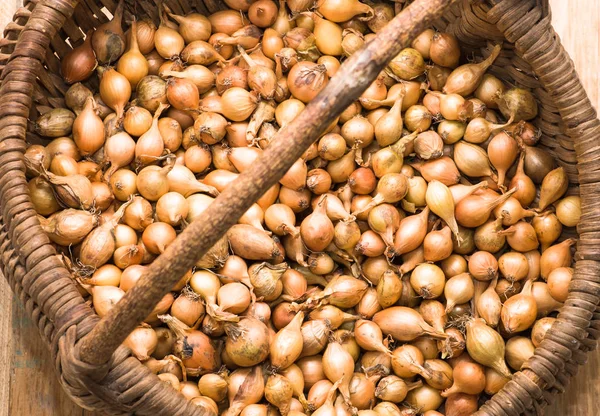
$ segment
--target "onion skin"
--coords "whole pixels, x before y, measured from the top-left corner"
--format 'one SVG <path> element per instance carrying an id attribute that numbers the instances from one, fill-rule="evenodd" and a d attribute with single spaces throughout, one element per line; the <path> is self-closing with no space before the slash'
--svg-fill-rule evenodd
<path id="1" fill-rule="evenodd" d="M 260 363 L 265 360 L 269 353 L 269 332 L 267 327 L 260 320 L 250 317 L 240 320 L 240 323 L 226 326 L 225 330 L 228 335 L 225 346 L 227 352 L 235 364 L 244 367 L 251 367 Z"/>
<path id="2" fill-rule="evenodd" d="M 269 260 L 278 257 L 281 253 L 279 249 L 272 239 L 264 232 L 250 225 L 242 224 L 238 224 L 230 228 L 227 235 L 234 253 L 246 259 L 255 260 Z"/>
<path id="3" fill-rule="evenodd" d="M 96 56 L 92 47 L 92 43 L 93 31 L 89 31 L 86 36 L 85 40 L 82 45 L 74 48 L 65 55 L 61 62 L 61 73 L 66 83 L 71 84 L 86 80 L 93 72 L 97 65 Z"/>
<path id="4" fill-rule="evenodd" d="M 379 312 L 374 315 L 373 320 L 380 327 L 384 334 L 392 335 L 396 339 L 403 341 L 411 341 L 423 335 L 427 335 L 434 338 L 445 339 L 446 335 L 437 331 L 423 320 L 419 313 L 409 308 L 400 306 L 395 306 Z"/>

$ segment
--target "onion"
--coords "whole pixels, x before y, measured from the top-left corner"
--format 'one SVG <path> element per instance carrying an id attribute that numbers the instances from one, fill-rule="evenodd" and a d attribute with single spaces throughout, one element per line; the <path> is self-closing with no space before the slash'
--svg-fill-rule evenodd
<path id="1" fill-rule="evenodd" d="M 166 59 L 170 59 L 180 54 L 184 48 L 185 44 L 185 40 L 176 30 L 169 26 L 167 18 L 166 8 L 162 8 L 164 9 L 162 13 L 160 13 L 160 24 L 154 35 L 154 43 L 156 50 L 160 56 Z"/>
<path id="2" fill-rule="evenodd" d="M 92 303 L 95 311 L 98 316 L 101 317 L 105 316 L 114 305 L 124 296 L 125 292 L 118 288 L 113 286 L 93 286 L 91 290 L 92 298 Z"/>
<path id="3" fill-rule="evenodd" d="M 368 211 L 370 209 L 382 203 L 395 203 L 403 199 L 408 190 L 408 180 L 403 174 L 397 173 L 389 173 L 382 176 L 378 182 L 375 196 L 369 204 L 359 210 L 354 211 L 352 214 L 356 216 L 357 214 Z"/>
<path id="4" fill-rule="evenodd" d="M 137 104 L 151 112 L 156 112 L 160 104 L 167 104 L 166 89 L 166 82 L 157 76 L 149 75 L 140 80 L 136 88 Z"/>
<path id="5" fill-rule="evenodd" d="M 293 388 L 289 380 L 285 377 L 279 374 L 275 374 L 268 377 L 265 387 L 265 397 L 267 401 L 277 407 L 281 413 L 281 414 L 286 415 L 290 412 L 291 402 L 293 395 Z"/>
<path id="6" fill-rule="evenodd" d="M 457 221 L 461 226 L 473 228 L 483 225 L 489 218 L 493 209 L 511 197 L 515 190 L 513 189 L 506 193 L 493 199 L 487 199 L 481 196 L 474 195 L 468 196 L 463 199 L 456 204 L 455 214 Z"/>
<path id="7" fill-rule="evenodd" d="M 501 190 L 504 185 L 505 177 L 507 171 L 515 161 L 518 154 L 518 147 L 516 141 L 505 132 L 500 133 L 495 135 L 492 140 L 488 144 L 488 148 L 487 150 L 490 162 L 496 169 L 498 173 L 498 178 L 497 182 Z"/>
<path id="8" fill-rule="evenodd" d="M 403 341 L 410 341 L 420 336 L 425 335 L 439 339 L 446 339 L 446 335 L 437 331 L 432 327 L 426 323 L 418 312 L 406 307 L 399 306 L 395 306 L 379 312 L 374 315 L 373 320 L 381 329 L 383 333 L 391 335 L 396 339 Z"/>
<path id="9" fill-rule="evenodd" d="M 225 91 L 222 96 L 222 114 L 231 121 L 244 121 L 250 116 L 257 106 L 257 99 L 255 95 L 239 87 L 232 87 Z"/>
<path id="10" fill-rule="evenodd" d="M 305 189 L 301 191 L 295 191 L 285 187 L 279 187 L 279 198 L 280 202 L 288 206 L 296 213 L 302 212 L 310 206 L 310 198 L 311 194 L 309 190 Z"/>
<path id="11" fill-rule="evenodd" d="M 447 186 L 450 186 L 458 183 L 461 177 L 454 161 L 446 155 L 438 159 L 430 160 L 420 163 L 412 163 L 411 166 L 419 171 L 425 180 L 429 182 L 437 180 Z"/>
<path id="12" fill-rule="evenodd" d="M 100 64 L 107 64 L 116 61 L 123 53 L 125 49 L 125 44 L 126 38 L 121 26 L 124 8 L 124 2 L 120 0 L 111 20 L 99 26 L 92 36 L 92 47 Z"/>
<path id="13" fill-rule="evenodd" d="M 61 136 L 65 136 L 70 134 L 74 120 L 76 117 L 74 113 L 64 108 L 54 108 L 46 112 L 37 118 L 34 124 L 34 128 L 35 132 L 42 136 L 62 138 Z"/>
<path id="14" fill-rule="evenodd" d="M 323 169 L 314 169 L 307 172 L 306 184 L 308 189 L 313 193 L 317 195 L 323 194 L 329 191 L 331 187 L 332 182 L 331 177 L 327 171 Z M 374 183 L 373 185 L 373 191 L 374 189 Z"/>
<path id="15" fill-rule="evenodd" d="M 176 226 L 180 224 L 183 219 L 187 217 L 189 206 L 188 208 L 188 203 L 184 196 L 175 192 L 168 192 L 160 197 L 156 205 L 156 215 L 158 220 L 166 223 L 172 226 Z"/>
<path id="16" fill-rule="evenodd" d="M 309 314 L 309 319 L 314 320 L 319 319 L 328 320 L 330 325 L 332 329 L 336 329 L 343 324 L 347 322 L 351 322 L 360 318 L 354 315 L 349 314 L 342 311 L 338 308 L 334 306 L 330 305 L 326 305 L 314 310 Z"/>
<path id="17" fill-rule="evenodd" d="M 540 189 L 539 210 L 544 210 L 546 207 L 555 202 L 562 197 L 568 188 L 568 179 L 563 167 L 558 168 L 553 170 L 546 175 L 543 180 Z"/>
<path id="18" fill-rule="evenodd" d="M 104 144 L 104 125 L 101 118 L 97 116 L 95 110 L 96 104 L 93 97 L 88 97 L 85 103 L 83 110 L 79 114 L 73 123 L 73 140 L 81 152 L 82 156 L 88 156 L 98 151 Z"/>
<path id="19" fill-rule="evenodd" d="M 484 74 L 493 63 L 498 56 L 502 48 L 502 45 L 495 45 L 491 53 L 486 59 L 479 63 L 473 64 L 472 63 L 463 65 L 457 68 L 449 75 L 443 90 L 444 93 L 449 94 L 459 94 L 463 96 L 467 96 L 472 94 L 476 90 L 480 83 Z"/>
<path id="20" fill-rule="evenodd" d="M 532 286 L 531 294 L 535 300 L 537 307 L 537 318 L 541 318 L 546 316 L 550 313 L 554 311 L 559 311 L 563 304 L 563 303 L 556 301 L 551 295 L 547 284 L 543 282 L 535 282 Z"/>
<path id="21" fill-rule="evenodd" d="M 92 214 L 86 211 L 71 209 L 65 209 L 54 214 L 48 219 L 41 217 L 37 217 L 40 221 L 43 230 L 53 242 L 64 246 L 68 246 L 80 243 L 98 224 L 98 219 Z"/>
<path id="22" fill-rule="evenodd" d="M 123 342 L 124 345 L 131 349 L 133 355 L 141 361 L 147 360 L 154 351 L 158 342 L 157 334 L 148 324 L 141 324 L 143 325 L 133 330 Z"/>
<path id="23" fill-rule="evenodd" d="M 303 338 L 301 330 L 302 322 L 304 318 L 304 314 L 299 311 L 290 323 L 279 331 L 272 340 L 270 347 L 271 364 L 276 368 L 281 369 L 285 369 L 294 363 L 299 357 L 302 351 L 303 345 Z"/>
<path id="24" fill-rule="evenodd" d="M 204 143 L 210 145 L 218 143 L 225 137 L 226 133 L 227 120 L 219 114 L 207 111 L 202 113 L 195 119 L 194 126 L 194 130 L 195 136 L 200 138 Z"/>
<path id="25" fill-rule="evenodd" d="M 388 68 L 398 77 L 404 80 L 411 80 L 423 74 L 425 70 L 425 65 L 423 57 L 419 52 L 411 48 L 405 48 L 388 64 Z"/>
<path id="26" fill-rule="evenodd" d="M 429 88 L 434 91 L 442 91 L 444 86 L 447 82 L 448 78 L 453 71 L 451 69 L 443 67 L 433 64 L 434 65 L 428 66 L 427 77 L 429 84 Z M 429 51 L 426 52 L 429 54 Z"/>
<path id="27" fill-rule="evenodd" d="M 367 351 L 378 351 L 386 354 L 390 354 L 389 350 L 383 343 L 383 335 L 381 330 L 378 325 L 371 321 L 361 319 L 355 323 L 354 332 L 354 336 L 357 343 L 360 347 Z"/>
<path id="28" fill-rule="evenodd" d="M 124 109 L 131 96 L 131 86 L 129 80 L 124 76 L 112 68 L 108 68 L 102 72 L 99 88 L 100 96 L 102 100 L 105 104 L 116 112 L 117 118 L 119 120 L 123 119 Z"/>
<path id="29" fill-rule="evenodd" d="M 573 276 L 574 270 L 569 267 L 559 267 L 550 272 L 547 278 L 548 289 L 553 298 L 559 302 L 565 302 L 568 296 L 568 288 Z"/>
<path id="30" fill-rule="evenodd" d="M 524 279 L 528 276 L 529 268 L 527 258 L 523 254 L 515 252 L 506 252 L 498 260 L 498 264 L 501 274 L 510 281 L 519 281 Z"/>
<path id="31" fill-rule="evenodd" d="M 374 14 L 373 9 L 369 6 L 356 0 L 327 0 L 320 3 L 317 10 L 320 13 L 327 19 L 333 22 L 341 23 L 351 19 L 355 16 L 361 14 L 366 14 L 366 16 L 360 18 L 368 21 Z M 291 11 L 299 11 L 293 9 Z"/>
<path id="32" fill-rule="evenodd" d="M 219 44 L 224 45 L 237 45 L 242 47 L 246 49 L 250 49 L 256 47 L 262 34 L 262 33 L 258 27 L 252 24 L 251 25 L 247 25 L 237 30 L 228 37 L 221 38 L 219 41 Z"/>
<path id="33" fill-rule="evenodd" d="M 516 224 L 520 220 L 527 217 L 531 217 L 537 215 L 535 212 L 529 210 L 525 210 L 517 199 L 513 197 L 511 197 L 494 209 L 494 215 L 498 218 L 502 218 L 503 225 L 508 226 Z"/>
<path id="34" fill-rule="evenodd" d="M 575 227 L 579 223 L 581 216 L 581 198 L 578 196 L 568 196 L 556 202 L 556 214 L 558 218 L 562 224 L 568 227 Z"/>
<path id="35" fill-rule="evenodd" d="M 528 223 L 523 221 L 520 221 L 503 231 L 498 232 L 498 234 L 505 235 L 508 243 L 510 247 L 517 251 L 525 252 L 537 249 L 539 244 L 534 228 Z"/>
<path id="36" fill-rule="evenodd" d="M 359 115 L 349 120 L 342 126 L 341 133 L 342 137 L 346 140 L 347 145 L 352 148 L 356 145 L 359 148 L 363 148 L 369 145 L 373 141 L 374 133 L 373 127 L 368 120 Z"/>
<path id="37" fill-rule="evenodd" d="M 145 133 L 145 132 L 149 130 L 152 124 L 153 117 L 149 111 L 142 107 L 136 106 L 131 106 L 125 113 L 123 123 L 124 130 L 131 135 L 138 137 Z"/>
<path id="38" fill-rule="evenodd" d="M 486 325 L 484 320 L 478 319 L 474 319 L 466 323 L 466 342 L 467 350 L 472 359 L 482 365 L 492 368 L 505 377 L 511 378 L 512 376 L 506 365 L 504 359 L 505 347 L 504 342 L 500 334 Z"/>
<path id="39" fill-rule="evenodd" d="M 440 394 L 439 390 L 436 389 L 427 385 L 423 385 L 408 392 L 406 399 L 406 402 L 412 406 L 412 407 L 420 409 L 420 411 L 425 412 L 424 415 L 428 412 L 438 408 L 442 404 L 444 399 Z"/>
<path id="40" fill-rule="evenodd" d="M 441 262 L 441 267 L 446 277 L 449 278 L 458 274 L 463 273 L 467 271 L 467 261 L 461 256 L 456 254 L 452 254 L 451 256 Z"/>
<path id="41" fill-rule="evenodd" d="M 552 271 L 560 267 L 570 267 L 572 259 L 570 247 L 576 243 L 576 240 L 572 239 L 567 239 L 560 243 L 550 247 L 543 252 L 540 260 L 541 272 L 542 278 L 547 279 Z"/>
<path id="42" fill-rule="evenodd" d="M 446 313 L 448 313 L 457 305 L 469 302 L 474 297 L 474 286 L 470 274 L 466 273 L 463 273 L 449 278 L 444 287 L 444 295 L 447 301 L 446 309 Z"/>
<path id="43" fill-rule="evenodd" d="M 261 366 L 255 366 L 250 369 L 239 369 L 233 372 L 229 377 L 228 393 L 229 407 L 223 414 L 227 416 L 238 416 L 242 410 L 249 406 L 257 403 L 261 401 L 264 393 L 264 389 L 263 372 Z"/>
<path id="44" fill-rule="evenodd" d="M 329 78 L 326 72 L 326 67 L 323 65 L 303 61 L 293 66 L 288 75 L 288 86 L 290 91 L 294 97 L 305 103 L 309 102 L 311 100 L 323 89 Z"/>
<path id="45" fill-rule="evenodd" d="M 300 227 L 300 232 L 302 239 L 308 248 L 315 251 L 324 251 L 327 246 L 333 241 L 334 235 L 334 228 L 332 223 L 326 214 L 327 195 L 319 203 L 312 213 L 303 220 Z"/>
<path id="46" fill-rule="evenodd" d="M 446 415 L 451 416 L 457 416 L 474 414 L 478 408 L 478 395 L 471 395 L 463 393 L 458 393 L 448 397 L 445 403 L 445 407 Z"/>
<path id="47" fill-rule="evenodd" d="M 356 149 L 351 149 L 350 151 L 338 159 L 332 161 L 328 163 L 327 167 L 327 171 L 330 175 L 334 183 L 339 183 L 347 181 L 349 177 L 356 168 L 355 155 L 356 157 Z"/>
<path id="48" fill-rule="evenodd" d="M 216 188 L 208 184 L 209 181 L 205 178 L 205 182 L 201 182 L 196 179 L 192 171 L 185 166 L 176 164 L 172 168 L 167 175 L 168 182 L 170 191 L 179 193 L 186 197 L 199 192 L 206 193 L 215 196 L 219 193 Z"/>
<path id="49" fill-rule="evenodd" d="M 454 211 L 455 211 L 453 196 L 449 188 L 441 182 L 433 179 L 428 185 L 426 193 L 426 199 L 427 205 L 431 210 L 431 211 L 437 215 L 447 223 L 459 242 L 461 241 L 458 235 L 458 226 L 456 220 Z"/>
<path id="50" fill-rule="evenodd" d="M 27 148 L 24 155 L 25 159 L 27 177 L 34 177 L 38 176 L 40 172 L 44 169 L 50 169 L 51 159 L 50 154 L 47 149 L 47 148 L 41 145 L 32 145 Z"/>
<path id="51" fill-rule="evenodd" d="M 131 171 L 126 169 L 118 169 L 110 178 L 110 185 L 116 199 L 120 201 L 126 201 L 133 195 L 137 193 L 136 180 L 137 175 Z"/>
<path id="52" fill-rule="evenodd" d="M 386 146 L 397 142 L 401 138 L 403 130 L 402 131 L 403 124 L 401 114 L 403 99 L 403 93 L 394 103 L 389 112 L 381 116 L 376 123 L 374 131 L 377 141 L 380 146 Z M 365 146 L 371 143 L 369 141 Z"/>
<path id="53" fill-rule="evenodd" d="M 431 125 L 432 119 L 433 117 L 430 111 L 425 106 L 419 105 L 411 105 L 406 111 L 404 115 L 404 122 L 407 129 L 412 132 L 417 130 L 425 132 Z"/>
<path id="54" fill-rule="evenodd" d="M 135 157 L 137 162 L 142 165 L 149 164 L 157 160 L 157 158 L 161 156 L 164 150 L 164 143 L 158 127 L 158 118 L 167 106 L 160 103 L 154 115 L 152 125 L 149 130 L 144 133 L 138 140 L 135 147 Z"/>
<path id="55" fill-rule="evenodd" d="M 530 120 L 536 117 L 538 113 L 538 107 L 537 102 L 531 92 L 520 88 L 515 87 L 506 91 L 495 99 L 501 112 L 507 119 L 513 117 L 515 122 L 523 120 Z"/>
<path id="56" fill-rule="evenodd" d="M 226 351 L 236 365 L 244 367 L 251 367 L 260 363 L 265 360 L 269 353 L 269 332 L 267 327 L 260 320 L 250 317 L 242 319 L 239 323 L 228 324 L 224 327 L 227 334 L 225 346 Z"/>
<path id="57" fill-rule="evenodd" d="M 382 204 L 370 210 L 368 217 L 368 222 L 371 229 L 379 234 L 387 246 L 392 246 L 394 241 L 394 236 L 401 224 L 401 218 L 397 209 L 392 204 Z"/>
<path id="58" fill-rule="evenodd" d="M 486 251 L 492 253 L 496 253 L 504 247 L 507 238 L 503 235 L 499 235 L 498 232 L 503 230 L 502 225 L 503 218 L 501 217 L 494 220 L 490 220 L 476 229 L 474 235 L 474 242 L 478 250 Z"/>
<path id="59" fill-rule="evenodd" d="M 222 70 L 216 77 L 216 86 L 218 94 L 222 94 L 228 89 L 234 87 L 238 87 L 246 89 L 248 84 L 246 71 L 245 71 L 238 66 L 232 65 L 226 65 Z"/>
<path id="60" fill-rule="evenodd" d="M 136 186 L 140 194 L 146 199 L 150 201 L 157 201 L 165 194 L 169 191 L 169 183 L 167 175 L 172 169 L 174 165 L 166 165 L 165 167 L 153 166 L 149 166 L 141 170 L 137 176 L 136 181 Z"/>
<path id="61" fill-rule="evenodd" d="M 147 250 L 156 255 L 163 253 L 167 246 L 175 240 L 176 236 L 175 230 L 168 224 L 161 222 L 155 222 L 148 225 L 144 230 L 142 236 L 142 240 Z"/>
<path id="62" fill-rule="evenodd" d="M 323 361 L 323 370 L 326 377 L 335 385 L 337 385 L 340 392 L 346 401 L 350 401 L 350 382 L 353 375 L 354 365 L 354 361 L 352 357 L 336 339 L 328 344 L 322 359 Z"/>
<path id="63" fill-rule="evenodd" d="M 56 155 L 52 160 L 50 167 L 50 172 L 56 175 L 61 176 L 69 176 L 78 174 L 79 170 L 79 167 L 76 161 L 72 158 L 68 156 L 64 155 Z"/>
<path id="64" fill-rule="evenodd" d="M 393 253 L 397 255 L 411 252 L 421 245 L 427 233 L 426 224 L 430 209 L 426 206 L 421 213 L 407 217 L 401 220 L 397 231 L 394 238 Z"/>
<path id="65" fill-rule="evenodd" d="M 411 47 L 415 49 L 422 55 L 424 59 L 430 59 L 430 50 L 433 39 L 435 32 L 433 29 L 426 29 L 418 35 L 411 43 Z"/>
<path id="66" fill-rule="evenodd" d="M 493 327 L 497 326 L 500 320 L 500 314 L 502 305 L 500 298 L 495 289 L 497 282 L 497 276 L 490 283 L 488 287 L 477 299 L 475 303 L 476 309 L 480 317 L 484 319 L 487 324 Z"/>
<path id="67" fill-rule="evenodd" d="M 537 307 L 536 302 L 531 293 L 532 281 L 527 281 L 523 287 L 522 292 L 514 296 L 513 296 L 504 303 L 501 313 L 501 318 L 503 326 L 508 333 L 520 332 L 530 327 L 535 321 L 537 314 Z"/>
<path id="68" fill-rule="evenodd" d="M 444 67 L 453 68 L 458 65 L 460 57 L 460 47 L 456 38 L 451 34 L 439 32 L 434 34 L 429 53 L 432 61 L 436 64 Z"/>
<path id="69" fill-rule="evenodd" d="M 306 302 L 309 305 L 316 302 L 325 300 L 326 303 L 342 308 L 348 308 L 356 306 L 366 291 L 368 286 L 365 282 L 354 277 L 342 274 L 340 274 L 331 279 L 322 292 L 309 297 Z"/>
<path id="70" fill-rule="evenodd" d="M 130 33 L 129 50 L 122 55 L 118 61 L 117 66 L 117 71 L 126 77 L 130 82 L 132 89 L 136 87 L 139 81 L 147 75 L 149 71 L 149 66 L 148 62 L 140 50 L 137 38 L 137 23 L 135 19 L 131 26 Z"/>
<path id="71" fill-rule="evenodd" d="M 488 108 L 493 109 L 499 108 L 496 102 L 497 97 L 502 95 L 505 91 L 505 87 L 502 81 L 493 75 L 489 74 L 484 74 L 477 88 L 474 93 L 475 97 L 483 101 Z"/>
<path id="72" fill-rule="evenodd" d="M 491 280 L 497 276 L 498 268 L 499 267 L 497 259 L 490 253 L 486 251 L 477 251 L 471 255 L 468 261 L 468 269 L 470 274 L 476 279 L 480 281 L 487 281 Z"/>
<path id="73" fill-rule="evenodd" d="M 548 317 L 538 319 L 532 328 L 531 337 L 533 344 L 536 349 L 540 345 L 546 334 L 556 320 L 556 318 Z"/>
<path id="74" fill-rule="evenodd" d="M 519 371 L 524 363 L 532 356 L 533 356 L 535 347 L 530 339 L 525 337 L 517 336 L 508 340 L 506 344 L 506 360 L 509 366 L 516 371 Z"/>
<path id="75" fill-rule="evenodd" d="M 94 197 L 91 183 L 87 177 L 79 174 L 75 174 L 68 176 L 59 176 L 50 172 L 44 171 L 41 177 L 51 184 L 53 188 L 53 192 L 57 202 L 63 206 L 71 208 L 80 208 L 89 209 L 93 204 Z"/>
<path id="76" fill-rule="evenodd" d="M 94 52 L 92 42 L 94 31 L 89 31 L 86 35 L 83 43 L 68 52 L 61 61 L 61 73 L 66 83 L 71 84 L 85 80 L 92 75 L 93 72 L 97 65 L 96 56 Z"/>

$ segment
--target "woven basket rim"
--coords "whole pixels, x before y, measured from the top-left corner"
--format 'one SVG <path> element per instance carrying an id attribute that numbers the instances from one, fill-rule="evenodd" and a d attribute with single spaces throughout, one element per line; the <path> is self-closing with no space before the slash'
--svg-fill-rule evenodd
<path id="1" fill-rule="evenodd" d="M 523 410 L 536 408 L 546 389 L 552 389 L 558 372 L 570 360 L 580 360 L 576 346 L 583 345 L 587 351 L 596 344 L 581 327 L 592 320 L 598 300 L 597 257 L 592 247 L 580 245 L 577 255 L 575 284 L 571 286 L 569 297 L 550 335 L 537 350 L 536 354 L 504 389 L 482 408 L 482 414 L 518 414 Z M 30 277 L 12 285 L 21 299 L 38 306 L 44 315 L 56 316 L 51 299 L 41 303 L 36 296 L 43 291 L 33 275 L 38 272 L 53 277 L 68 278 L 68 272 L 41 243 L 42 249 L 15 253 L 21 242 L 36 238 L 35 228 L 28 233 L 20 223 L 12 229 L 11 219 L 20 216 L 19 198 L 31 203 L 25 192 L 10 194 L 15 184 L 3 178 L 0 182 L 0 196 L 10 196 L 12 204 L 5 203 L 0 213 L 3 219 L 0 223 L 9 241 L 12 235 L 17 236 L 14 247 L 0 246 L 0 254 L 11 260 L 4 263 L 5 271 L 18 268 L 17 256 Z M 592 168 L 597 155 L 592 142 L 600 136 L 600 124 L 571 64 L 557 61 L 569 71 L 565 77 L 577 92 L 570 94 L 559 88 L 552 88 L 557 79 L 546 74 L 537 74 L 543 86 L 554 91 L 553 99 L 570 136 L 574 139 L 574 147 L 580 172 L 582 200 L 593 197 L 594 185 L 600 180 Z M 33 105 L 32 100 L 24 101 L 4 99 L 0 95 L 0 179 L 7 172 L 24 171 L 23 159 L 17 156 L 25 151 L 23 136 L 15 128 L 23 128 L 23 118 L 16 110 Z M 503 27 L 512 15 L 521 11 L 530 12 L 541 6 L 540 15 L 526 14 L 522 19 L 529 17 L 533 20 L 529 33 L 544 34 L 552 33 L 548 0 L 487 0 L 490 7 L 488 17 L 499 27 Z M 91 309 L 74 300 L 64 303 L 60 307 L 73 306 L 78 313 L 65 322 L 58 321 L 51 324 L 60 329 L 50 342 L 54 353 L 72 354 L 72 345 L 63 345 L 69 337 L 73 344 L 97 322 L 97 317 L 90 315 Z M 539 38 L 511 32 L 508 25 L 504 30 L 504 35 L 523 51 L 523 59 L 534 63 L 548 51 L 539 48 Z M 36 13 L 49 2 L 47 20 L 49 29 L 44 36 L 51 37 L 57 32 L 52 26 L 58 19 L 70 17 L 77 0 L 58 0 L 35 4 Z M 29 97 L 33 97 L 33 83 L 29 82 L 17 86 L 9 73 L 27 70 L 8 63 L 11 70 L 2 72 L 0 92 L 10 95 L 14 88 L 29 92 Z M 26 56 L 20 47 L 12 53 L 9 62 L 23 58 L 30 64 L 29 70 L 44 60 L 44 56 Z M 33 3 L 18 11 L 15 20 L 25 21 L 31 26 L 30 16 Z M 567 56 L 557 37 L 550 38 L 552 48 Z M 582 217 L 582 222 L 591 223 L 596 215 L 592 204 L 588 217 Z M 71 363 L 78 370 L 86 374 L 85 364 L 79 362 Z M 21 31 L 24 27 L 21 23 L 6 29 Z M 94 382 L 87 380 L 81 384 L 88 386 L 98 386 Z M 560 357 L 558 363 L 552 362 L 552 355 Z M 36 223 L 35 219 L 24 222 L 29 226 Z M 118 351 L 115 356 L 126 355 L 126 351 Z M 124 358 L 114 360 L 113 364 L 123 362 Z M 7 103 L 15 105 L 17 109 L 8 108 Z M 586 233 L 586 227 L 580 227 L 580 233 Z M 110 5 L 114 6 L 110 0 L 101 0 Z M 574 327 L 570 322 L 582 322 Z M 77 336 L 72 330 L 77 325 Z M 589 239 L 594 237 L 592 229 Z"/>

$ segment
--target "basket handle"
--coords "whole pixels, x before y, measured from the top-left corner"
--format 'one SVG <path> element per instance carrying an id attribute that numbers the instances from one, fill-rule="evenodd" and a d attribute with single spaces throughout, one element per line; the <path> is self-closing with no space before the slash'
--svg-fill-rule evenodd
<path id="1" fill-rule="evenodd" d="M 148 316 L 158 302 L 201 257 L 211 247 L 216 243 L 247 209 L 284 175 L 289 168 L 305 151 L 343 110 L 360 96 L 392 58 L 398 54 L 417 35 L 427 27 L 457 0 L 416 0 L 401 12 L 378 33 L 376 38 L 347 60 L 327 85 L 296 119 L 278 132 L 277 137 L 250 170 L 244 171 L 233 184 L 228 187 L 150 266 L 138 282 L 79 343 L 80 357 L 85 362 L 98 365 L 106 362 L 131 331 Z"/>

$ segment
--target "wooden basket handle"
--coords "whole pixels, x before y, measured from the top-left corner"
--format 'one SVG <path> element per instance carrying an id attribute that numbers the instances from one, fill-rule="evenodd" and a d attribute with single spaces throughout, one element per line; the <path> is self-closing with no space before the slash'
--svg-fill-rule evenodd
<path id="1" fill-rule="evenodd" d="M 146 318 L 161 299 L 200 258 L 215 244 L 249 207 L 283 176 L 288 169 L 343 111 L 362 94 L 389 62 L 395 56 L 457 0 L 416 0 L 401 12 L 377 34 L 376 38 L 344 62 L 337 73 L 317 96 L 294 121 L 281 129 L 272 143 L 250 170 L 245 171 L 191 224 L 178 237 L 148 268 L 138 282 L 104 318 L 79 343 L 80 358 L 87 363 L 98 365 L 107 362 L 115 349 L 120 345 L 130 332 Z"/>

